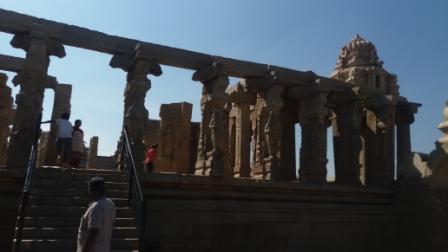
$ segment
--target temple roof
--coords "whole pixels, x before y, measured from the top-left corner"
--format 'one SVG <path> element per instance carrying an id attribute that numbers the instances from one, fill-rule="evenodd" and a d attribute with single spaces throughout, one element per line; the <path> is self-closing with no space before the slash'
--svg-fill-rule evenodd
<path id="1" fill-rule="evenodd" d="M 370 67 L 368 66 L 382 67 L 383 63 L 379 58 L 375 47 L 371 42 L 366 40 L 357 34 L 349 43 L 342 48 L 336 66 L 336 70 L 351 67 Z"/>

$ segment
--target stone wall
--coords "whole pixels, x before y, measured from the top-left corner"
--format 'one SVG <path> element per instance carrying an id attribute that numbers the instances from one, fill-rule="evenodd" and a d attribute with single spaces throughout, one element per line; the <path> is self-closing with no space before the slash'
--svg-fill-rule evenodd
<path id="1" fill-rule="evenodd" d="M 160 251 L 299 251 L 307 252 L 321 251 L 392 251 L 396 252 L 396 235 L 394 209 L 394 195 L 392 191 L 341 187 L 312 187 L 289 183 L 252 182 L 244 179 L 214 179 L 199 177 L 162 174 L 152 174 L 145 179 L 145 193 L 148 198 L 146 232 L 145 240 L 151 248 L 158 247 Z"/>
<path id="2" fill-rule="evenodd" d="M 23 183 L 24 177 L 19 173 L 14 173 L 10 171 L 0 170 L 0 184 L 3 186 L 0 186 L 0 221 L 0 245 L 1 251 L 12 251 L 12 246 L 14 234 L 14 229 L 16 222 L 18 211 L 19 202 L 22 190 Z"/>

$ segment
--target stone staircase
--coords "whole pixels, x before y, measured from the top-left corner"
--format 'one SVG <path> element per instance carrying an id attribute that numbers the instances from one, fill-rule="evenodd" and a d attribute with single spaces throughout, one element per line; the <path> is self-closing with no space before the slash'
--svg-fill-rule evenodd
<path id="1" fill-rule="evenodd" d="M 128 191 L 128 184 L 125 174 L 108 170 L 96 170 L 74 169 L 64 171 L 58 168 L 49 167 L 36 169 L 31 184 L 31 193 L 25 219 L 22 243 L 22 251 L 76 251 L 77 232 L 81 216 L 90 202 L 87 190 L 87 182 L 91 177 L 100 176 L 106 180 L 106 195 L 113 200 L 116 206 L 116 218 L 112 235 L 111 250 L 116 252 L 137 251 L 138 245 L 138 235 L 132 209 L 128 207 L 127 201 Z"/>

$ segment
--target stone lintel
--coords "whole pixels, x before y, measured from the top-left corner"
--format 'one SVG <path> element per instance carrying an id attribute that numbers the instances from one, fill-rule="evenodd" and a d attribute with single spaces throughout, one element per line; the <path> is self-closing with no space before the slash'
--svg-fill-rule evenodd
<path id="1" fill-rule="evenodd" d="M 365 103 L 366 107 L 373 110 L 380 109 L 387 106 L 395 106 L 396 104 L 396 98 L 390 95 L 376 95 L 374 96 L 368 97 L 365 101 Z"/>
<path id="2" fill-rule="evenodd" d="M 324 90 L 328 92 L 332 91 L 333 92 L 342 92 L 346 90 L 352 88 L 346 84 L 348 83 L 346 83 L 335 79 L 323 77 L 318 76 L 314 81 L 314 83 L 322 90 Z"/>
<path id="3" fill-rule="evenodd" d="M 316 79 L 317 75 L 314 72 L 310 71 L 302 72 L 304 71 L 293 70 L 281 67 L 275 66 L 269 66 L 269 71 L 274 71 L 276 76 L 277 76 L 277 82 L 280 83 L 287 84 L 287 85 L 292 83 L 295 84 L 306 84 L 312 82 Z"/>
<path id="4" fill-rule="evenodd" d="M 212 61 L 220 64 L 222 68 L 222 73 L 226 75 L 239 77 L 256 76 L 262 76 L 269 72 L 269 65 L 251 62 L 222 57 L 220 56 L 212 56 Z M 249 74 L 240 74 L 242 73 L 251 73 Z"/>
<path id="5" fill-rule="evenodd" d="M 362 99 L 355 94 L 351 89 L 349 89 L 342 92 L 333 92 L 329 94 L 328 99 L 328 103 L 333 106 L 337 106 L 340 104 L 344 104 L 352 102 L 353 101 L 360 100 Z"/>
<path id="6" fill-rule="evenodd" d="M 3 70 L 13 72 L 18 72 L 22 71 L 25 63 L 25 59 L 23 58 L 16 57 L 7 55 L 0 54 L 0 70 Z"/>
<path id="7" fill-rule="evenodd" d="M 233 77 L 248 78 L 256 76 L 260 77 L 265 75 L 265 69 L 272 70 L 278 72 L 279 78 L 278 82 L 287 85 L 292 84 L 303 84 L 311 82 L 318 76 L 314 73 L 310 71 L 305 72 L 282 67 L 216 56 L 206 54 L 142 41 L 111 35 L 81 27 L 43 19 L 3 9 L 0 9 L 0 31 L 15 34 L 29 33 L 33 26 L 34 22 L 47 28 L 48 36 L 56 41 L 60 41 L 62 44 L 115 55 L 123 55 L 132 54 L 137 44 L 142 44 L 141 51 L 141 56 L 147 60 L 153 60 L 160 64 L 194 70 L 210 64 L 213 59 L 224 64 L 223 72 Z"/>

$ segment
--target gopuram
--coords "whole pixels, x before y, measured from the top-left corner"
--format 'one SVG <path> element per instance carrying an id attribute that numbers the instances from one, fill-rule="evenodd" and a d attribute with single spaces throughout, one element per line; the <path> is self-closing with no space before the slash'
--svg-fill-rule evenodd
<path id="1" fill-rule="evenodd" d="M 21 88 L 13 102 L 5 73 L 0 73 L 0 211 L 5 221 L 0 224 L 2 251 L 9 251 L 18 244 L 22 251 L 73 251 L 77 221 L 86 203 L 85 181 L 88 176 L 104 175 L 119 208 L 112 244 L 113 249 L 148 251 L 400 251 L 447 251 L 448 172 L 447 159 L 448 112 L 445 107 L 445 121 L 438 126 L 445 135 L 436 143 L 436 150 L 430 154 L 412 153 L 410 127 L 421 104 L 409 101 L 400 94 L 396 76 L 385 69 L 374 45 L 358 34 L 342 48 L 333 73 L 328 78 L 312 72 L 200 53 L 111 35 L 83 28 L 0 9 L 0 31 L 14 35 L 10 45 L 26 52 L 26 58 L 21 58 L 0 54 L 0 70 L 16 73 L 11 83 Z M 45 89 L 53 89 L 55 93 L 52 120 L 71 110 L 70 99 L 76 84 L 59 84 L 64 76 L 48 76 L 50 56 L 65 57 L 65 46 L 73 46 L 110 55 L 110 67 L 123 70 L 124 109 L 122 134 L 119 140 L 114 164 L 105 167 L 97 155 L 99 139 L 93 136 L 84 156 L 85 166 L 65 174 L 56 167 L 55 127 L 38 135 Z M 202 85 L 200 122 L 191 122 L 193 106 L 179 97 L 179 103 L 163 104 L 160 109 L 160 120 L 150 119 L 145 104 L 146 96 L 163 71 L 163 65 L 192 70 L 192 79 Z M 157 143 L 158 149 L 154 172 L 147 172 L 143 165 L 146 150 Z M 334 160 L 335 180 L 327 181 L 329 160 Z M 328 141 L 332 137 L 334 157 L 327 157 Z M 296 142 L 296 130 L 300 129 L 300 146 Z M 238 83 L 229 83 L 229 77 L 239 78 Z"/>

